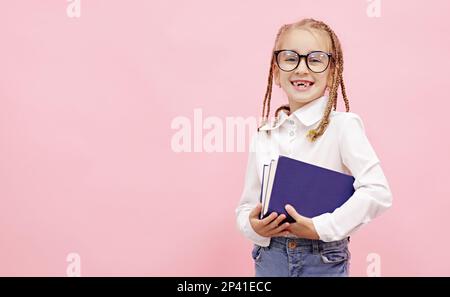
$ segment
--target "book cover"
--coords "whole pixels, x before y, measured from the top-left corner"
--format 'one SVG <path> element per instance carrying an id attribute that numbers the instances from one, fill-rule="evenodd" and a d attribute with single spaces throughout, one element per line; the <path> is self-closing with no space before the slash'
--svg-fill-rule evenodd
<path id="1" fill-rule="evenodd" d="M 266 192 L 263 200 L 262 219 L 275 211 L 278 215 L 283 213 L 288 217 L 284 220 L 290 222 L 296 222 L 285 210 L 285 205 L 289 204 L 293 206 L 299 214 L 309 218 L 329 212 L 332 212 L 346 202 L 353 194 L 355 190 L 353 184 L 355 180 L 353 176 L 301 161 L 280 155 L 278 160 L 272 160 L 269 171 L 269 175 L 262 184 L 263 188 L 262 193 Z M 273 172 L 272 178 L 270 175 L 271 168 Z"/>

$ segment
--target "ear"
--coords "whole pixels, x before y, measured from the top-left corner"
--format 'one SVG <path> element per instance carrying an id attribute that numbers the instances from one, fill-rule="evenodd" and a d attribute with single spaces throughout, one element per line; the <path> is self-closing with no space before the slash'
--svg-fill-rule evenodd
<path id="1" fill-rule="evenodd" d="M 280 82 L 280 75 L 278 67 L 275 66 L 277 65 L 272 65 L 272 69 L 273 77 L 275 84 L 279 87 L 281 87 Z"/>
<path id="2" fill-rule="evenodd" d="M 334 66 L 333 64 L 332 67 L 330 67 L 327 79 L 327 87 L 330 88 L 331 88 L 333 80 Z"/>

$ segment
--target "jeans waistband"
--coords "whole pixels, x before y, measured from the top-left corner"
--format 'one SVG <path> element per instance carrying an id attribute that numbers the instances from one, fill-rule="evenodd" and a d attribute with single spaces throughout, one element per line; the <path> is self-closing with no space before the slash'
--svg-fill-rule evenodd
<path id="1" fill-rule="evenodd" d="M 281 249 L 292 248 L 299 249 L 310 250 L 310 249 L 319 251 L 330 248 L 335 247 L 343 247 L 347 246 L 350 240 L 350 237 L 341 240 L 329 242 L 325 242 L 321 240 L 308 239 L 304 238 L 288 237 L 272 237 L 270 243 L 269 248 L 276 248 Z"/>

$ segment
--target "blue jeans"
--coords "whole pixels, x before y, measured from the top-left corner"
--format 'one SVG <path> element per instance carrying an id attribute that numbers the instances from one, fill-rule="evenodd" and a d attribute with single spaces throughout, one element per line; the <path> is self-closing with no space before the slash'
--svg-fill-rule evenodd
<path id="1" fill-rule="evenodd" d="M 349 237 L 339 241 L 327 242 L 302 238 L 276 237 L 272 237 L 269 247 L 263 247 L 255 244 L 251 254 L 255 264 L 255 277 L 291 277 L 314 276 L 348 276 L 351 256 L 349 249 L 348 250 Z"/>

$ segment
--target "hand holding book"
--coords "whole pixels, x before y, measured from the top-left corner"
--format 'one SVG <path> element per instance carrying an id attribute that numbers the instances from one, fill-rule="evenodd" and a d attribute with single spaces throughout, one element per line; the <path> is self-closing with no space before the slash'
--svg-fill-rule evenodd
<path id="1" fill-rule="evenodd" d="M 286 204 L 285 208 L 287 212 L 291 217 L 295 219 L 296 222 L 290 224 L 287 230 L 292 234 L 296 236 L 301 238 L 314 239 L 320 239 L 318 234 L 311 219 L 303 216 L 298 213 L 292 205 Z"/>
<path id="2" fill-rule="evenodd" d="M 279 215 L 274 212 L 263 219 L 259 219 L 262 208 L 261 202 L 251 211 L 249 218 L 251 225 L 255 232 L 261 236 L 268 237 L 275 237 L 284 236 L 291 234 L 301 238 L 315 239 L 319 239 L 319 236 L 315 229 L 311 219 L 305 217 L 297 213 L 294 207 L 290 205 L 285 206 L 287 213 L 296 220 L 293 224 L 288 222 L 282 223 L 286 218 L 286 215 L 282 214 Z"/>
<path id="3" fill-rule="evenodd" d="M 287 222 L 280 225 L 280 223 L 286 219 L 286 215 L 282 214 L 280 215 L 273 213 L 263 219 L 260 219 L 260 213 L 262 209 L 262 204 L 258 203 L 256 207 L 252 210 L 249 216 L 250 223 L 255 232 L 261 236 L 268 237 L 275 237 L 288 235 L 289 231 L 286 230 L 291 224 Z"/>

